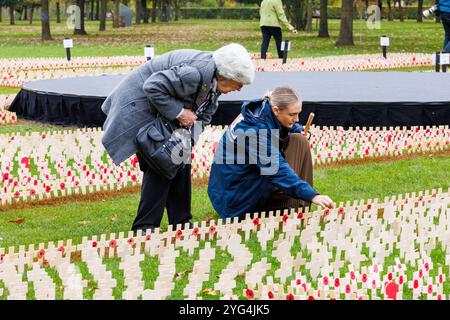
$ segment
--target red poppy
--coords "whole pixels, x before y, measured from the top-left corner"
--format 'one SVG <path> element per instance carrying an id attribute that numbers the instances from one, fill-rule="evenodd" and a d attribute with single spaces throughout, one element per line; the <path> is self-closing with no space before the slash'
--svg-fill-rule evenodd
<path id="1" fill-rule="evenodd" d="M 92 247 L 94 247 L 94 248 L 98 246 L 96 245 L 98 245 L 96 241 L 93 241 L 92 243 Z"/>
<path id="2" fill-rule="evenodd" d="M 314 300 L 316 299 L 312 296 L 310 296 L 309 295 L 308 300 Z"/>
<path id="3" fill-rule="evenodd" d="M 249 300 L 254 298 L 254 294 L 253 290 L 249 289 L 247 289 L 245 293 L 246 293 L 247 300 L 248 298 Z"/>
<path id="4" fill-rule="evenodd" d="M 283 215 L 282 219 L 283 223 L 286 223 L 288 219 L 288 215 L 286 214 L 284 215 Z"/>
<path id="5" fill-rule="evenodd" d="M 60 184 L 60 189 L 63 190 L 65 189 L 65 183 L 63 182 L 61 183 Z"/>
<path id="6" fill-rule="evenodd" d="M 254 220 L 253 218 L 253 223 L 256 227 L 257 226 L 260 224 L 259 218 L 255 218 Z"/>
<path id="7" fill-rule="evenodd" d="M 363 274 L 362 277 L 362 282 L 366 282 L 367 280 L 367 274 Z"/>
<path id="8" fill-rule="evenodd" d="M 325 276 L 323 279 L 323 281 L 324 285 L 328 285 L 329 283 L 328 277 Z"/>
<path id="9" fill-rule="evenodd" d="M 58 249 L 58 251 L 64 253 L 65 251 L 65 250 L 64 246 L 60 246 Z"/>
<path id="10" fill-rule="evenodd" d="M 48 194 L 51 190 L 50 186 L 46 186 L 45 189 L 45 190 Z"/>
<path id="11" fill-rule="evenodd" d="M 302 214 L 301 212 L 297 214 L 297 218 L 299 219 L 303 219 L 304 216 L 303 213 Z"/>
<path id="12" fill-rule="evenodd" d="M 176 238 L 180 239 L 182 236 L 183 235 L 181 230 L 177 230 L 176 234 Z"/>
<path id="13" fill-rule="evenodd" d="M 388 276 L 388 280 L 392 280 L 393 276 L 392 273 L 389 273 Z"/>
<path id="14" fill-rule="evenodd" d="M 129 238 L 127 241 L 127 243 L 131 246 L 135 245 L 134 244 L 134 238 Z"/>
<path id="15" fill-rule="evenodd" d="M 46 250 L 43 249 L 39 250 L 38 255 L 38 259 L 42 259 L 45 255 L 45 251 Z"/>
<path id="16" fill-rule="evenodd" d="M 338 214 L 343 214 L 345 210 L 343 209 L 345 208 L 340 207 L 338 210 Z"/>
<path id="17" fill-rule="evenodd" d="M 268 293 L 268 297 L 269 299 L 273 299 L 274 298 L 274 294 L 270 291 Z"/>
<path id="18" fill-rule="evenodd" d="M 425 263 L 424 267 L 425 265 L 425 270 L 428 271 L 429 271 L 429 265 L 430 264 L 426 263 Z"/>
<path id="19" fill-rule="evenodd" d="M 209 232 L 212 236 L 216 231 L 216 229 L 214 225 L 212 225 L 211 227 L 210 225 Z"/>
<path id="20" fill-rule="evenodd" d="M 355 278 L 355 273 L 352 271 L 351 270 L 350 276 L 353 281 Z"/>
<path id="21" fill-rule="evenodd" d="M 369 210 L 373 207 L 372 206 L 371 204 L 367 204 L 367 210 Z"/>
<path id="22" fill-rule="evenodd" d="M 403 284 L 403 280 L 404 282 L 403 277 L 404 276 L 400 276 L 399 279 L 399 284 Z"/>
<path id="23" fill-rule="evenodd" d="M 414 289 L 417 289 L 419 285 L 418 280 L 414 280 L 413 285 Z"/>
<path id="24" fill-rule="evenodd" d="M 33 189 L 30 190 L 30 195 L 32 196 L 36 194 L 36 191 Z"/>
<path id="25" fill-rule="evenodd" d="M 192 235 L 197 236 L 199 235 L 199 228 L 197 227 L 195 227 L 192 232 Z"/>
<path id="26" fill-rule="evenodd" d="M 131 178 L 132 181 L 135 182 L 137 181 L 137 176 L 136 175 L 132 175 Z"/>
<path id="27" fill-rule="evenodd" d="M 301 279 L 297 279 L 296 281 L 296 285 L 300 285 L 301 283 Z"/>
<path id="28" fill-rule="evenodd" d="M 345 291 L 348 295 L 351 291 L 351 289 L 349 284 L 347 284 L 345 288 Z"/>
<path id="29" fill-rule="evenodd" d="M 334 282 L 334 286 L 337 287 L 341 286 L 340 285 L 340 279 L 338 278 L 336 278 Z"/>
<path id="30" fill-rule="evenodd" d="M 286 295 L 286 300 L 294 300 L 294 296 L 291 292 L 290 294 Z"/>
<path id="31" fill-rule="evenodd" d="M 151 240 L 151 235 L 150 234 L 146 236 L 145 240 L 147 241 Z"/>
<path id="32" fill-rule="evenodd" d="M 114 248 L 118 245 L 117 244 L 116 240 L 112 240 L 109 242 L 109 246 L 112 248 Z"/>
<path id="33" fill-rule="evenodd" d="M 323 214 L 323 217 L 325 217 L 329 215 L 330 210 L 328 209 L 326 209 Z"/>

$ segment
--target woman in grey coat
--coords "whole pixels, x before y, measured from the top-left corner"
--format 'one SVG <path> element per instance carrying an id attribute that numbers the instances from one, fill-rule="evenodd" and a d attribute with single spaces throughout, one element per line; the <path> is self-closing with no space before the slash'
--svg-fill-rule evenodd
<path id="1" fill-rule="evenodd" d="M 137 153 L 140 167 L 144 173 L 141 190 L 141 198 L 132 230 L 144 230 L 159 227 L 165 208 L 167 209 L 169 224 L 187 223 L 191 218 L 191 167 L 188 163 L 172 181 L 162 177 L 149 168 L 139 154 L 134 140 L 140 128 L 155 119 L 158 113 L 171 121 L 185 127 L 191 127 L 196 124 L 194 142 L 204 127 L 210 123 L 212 116 L 217 111 L 219 95 L 241 89 L 243 85 L 250 84 L 254 78 L 254 66 L 246 49 L 239 44 L 230 44 L 212 52 L 193 50 L 174 50 L 147 62 L 128 75 L 109 95 L 102 106 L 102 110 L 108 116 L 103 126 L 104 132 L 102 139 L 103 144 L 116 165 Z M 198 116 L 194 113 L 197 109 L 205 110 Z"/>

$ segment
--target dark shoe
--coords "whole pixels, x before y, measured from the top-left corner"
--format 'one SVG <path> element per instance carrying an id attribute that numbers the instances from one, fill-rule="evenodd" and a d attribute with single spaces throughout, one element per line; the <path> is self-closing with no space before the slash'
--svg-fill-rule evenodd
<path id="1" fill-rule="evenodd" d="M 154 233 L 154 231 L 156 227 L 154 226 L 144 226 L 136 230 L 137 235 L 139 235 L 139 233 L 143 236 L 145 236 L 148 229 L 150 230 L 150 233 Z"/>

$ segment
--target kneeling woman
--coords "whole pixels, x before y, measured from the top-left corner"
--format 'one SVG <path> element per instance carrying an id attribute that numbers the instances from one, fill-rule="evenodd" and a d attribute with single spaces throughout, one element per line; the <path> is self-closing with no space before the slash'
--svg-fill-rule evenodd
<path id="1" fill-rule="evenodd" d="M 312 187 L 313 173 L 312 158 L 307 138 L 302 133 L 304 128 L 297 123 L 302 106 L 300 99 L 293 89 L 289 87 L 282 86 L 277 88 L 265 97 L 244 103 L 241 109 L 241 113 L 230 126 L 223 136 L 216 150 L 211 170 L 208 188 L 208 194 L 214 208 L 223 219 L 237 217 L 244 218 L 245 214 L 264 211 L 304 207 L 314 203 L 322 207 L 333 208 L 335 203 L 327 196 L 321 195 Z"/>

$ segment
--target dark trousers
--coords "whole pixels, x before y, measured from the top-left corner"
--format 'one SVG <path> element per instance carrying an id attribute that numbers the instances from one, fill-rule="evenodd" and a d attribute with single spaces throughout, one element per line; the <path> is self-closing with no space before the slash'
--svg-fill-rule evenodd
<path id="1" fill-rule="evenodd" d="M 278 54 L 278 58 L 283 58 L 283 52 L 281 49 L 282 36 L 282 32 L 280 27 L 274 27 L 262 26 L 261 28 L 263 40 L 261 46 L 261 59 L 266 59 L 266 53 L 268 49 L 271 37 L 273 36 L 275 40 L 277 50 Z"/>
<path id="2" fill-rule="evenodd" d="M 150 169 L 142 158 L 138 154 L 140 168 L 144 173 L 141 189 L 141 197 L 137 214 L 132 226 L 133 231 L 149 229 L 149 226 L 159 227 L 164 213 L 164 209 L 167 209 L 169 225 L 174 225 L 186 222 L 192 218 L 191 211 L 191 165 L 187 164 L 175 177 L 172 181 L 158 175 Z"/>
<path id="3" fill-rule="evenodd" d="M 444 41 L 444 48 L 443 50 L 448 53 L 450 53 L 450 13 L 445 12 L 440 14 L 441 20 L 442 21 L 445 32 Z"/>

